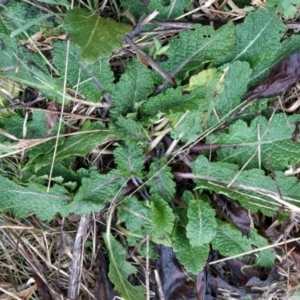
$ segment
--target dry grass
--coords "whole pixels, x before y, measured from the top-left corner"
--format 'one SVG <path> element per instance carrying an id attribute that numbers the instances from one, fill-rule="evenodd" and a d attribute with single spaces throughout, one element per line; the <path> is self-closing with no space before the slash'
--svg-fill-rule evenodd
<path id="1" fill-rule="evenodd" d="M 45 295 L 49 294 L 54 299 L 98 299 L 95 295 L 103 282 L 99 282 L 99 270 L 97 260 L 98 249 L 102 246 L 99 238 L 104 228 L 99 214 L 95 215 L 82 217 L 72 215 L 65 219 L 57 217 L 47 225 L 31 217 L 21 220 L 2 213 L 0 230 L 2 238 L 0 242 L 0 299 L 46 299 Z M 291 238 L 299 229 L 298 217 L 291 223 L 286 236 L 282 236 L 273 245 L 277 255 L 276 264 L 281 276 L 279 281 L 269 286 L 261 286 L 261 295 L 258 299 L 262 300 L 289 299 L 292 294 L 300 288 L 299 257 L 292 253 L 296 246 L 292 248 L 285 248 Z M 224 289 L 219 289 L 218 299 L 237 299 L 235 293 Z M 145 261 L 136 258 L 136 263 L 146 265 Z M 148 289 L 149 300 L 154 291 Z M 270 228 L 279 226 L 276 220 Z M 155 265 L 149 265 L 151 272 L 155 269 Z M 45 297 L 41 297 L 41 289 L 43 289 L 42 293 Z M 280 246 L 279 240 L 284 242 Z M 131 256 L 135 254 L 132 250 Z M 299 260 L 297 264 L 294 259 Z M 159 281 L 155 283 L 159 286 Z"/>
<path id="2" fill-rule="evenodd" d="M 32 217 L 22 220 L 10 218 L 2 213 L 1 239 L 0 248 L 1 257 L 0 262 L 1 277 L 0 278 L 0 287 L 3 293 L 0 299 L 19 299 L 16 297 L 21 297 L 21 299 L 41 299 L 41 294 L 37 294 L 37 290 L 43 288 L 44 290 L 43 295 L 48 293 L 44 291 L 47 289 L 54 299 L 65 299 L 64 295 L 73 292 L 76 285 L 79 284 L 79 299 L 94 299 L 93 292 L 97 285 L 97 271 L 94 267 L 97 249 L 100 245 L 99 239 L 95 235 L 97 232 L 94 227 L 97 223 L 95 214 L 93 220 L 88 217 L 86 229 L 81 233 L 82 227 L 79 222 L 83 217 L 75 216 L 70 216 L 65 220 L 58 217 L 48 224 L 44 224 Z M 72 273 L 72 264 L 77 264 L 77 270 L 74 268 Z M 9 294 L 11 298 L 4 297 L 4 293 Z M 25 293 L 29 293 L 28 298 L 24 297 Z M 79 282 L 77 276 L 77 271 L 80 275 Z M 78 244 L 78 234 L 83 233 L 79 238 Z M 36 280 L 38 277 L 40 281 Z"/>

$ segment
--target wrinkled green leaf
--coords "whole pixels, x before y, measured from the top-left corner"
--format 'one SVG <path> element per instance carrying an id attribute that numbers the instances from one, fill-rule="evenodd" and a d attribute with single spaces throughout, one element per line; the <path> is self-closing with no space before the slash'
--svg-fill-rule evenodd
<path id="1" fill-rule="evenodd" d="M 122 76 L 120 80 L 116 85 L 116 89 L 112 95 L 111 100 L 114 105 L 111 110 L 111 114 L 116 117 L 118 117 L 121 115 L 125 115 L 130 112 L 134 110 L 136 104 L 143 100 L 146 100 L 148 95 L 153 91 L 154 87 L 152 77 L 152 72 L 137 61 L 133 61 L 128 64 L 126 71 Z"/>
<path id="2" fill-rule="evenodd" d="M 225 63 L 239 60 L 240 61 L 246 61 L 249 63 L 252 70 L 251 81 L 251 86 L 255 85 L 268 75 L 272 68 L 287 56 L 295 52 L 300 50 L 300 40 L 299 36 L 295 36 L 282 42 L 283 35 L 286 30 L 285 26 L 276 14 L 274 10 L 270 9 L 261 8 L 253 12 L 249 13 L 244 22 L 236 26 L 236 38 L 235 43 L 230 53 L 225 57 L 218 59 L 216 65 L 220 66 Z M 263 47 L 264 51 L 260 51 Z"/>
<path id="3" fill-rule="evenodd" d="M 188 142 L 195 138 L 198 134 L 203 132 L 215 119 L 211 120 L 211 116 L 213 115 L 214 109 L 219 104 L 219 96 L 223 91 L 225 87 L 224 84 L 225 73 L 212 68 L 201 72 L 191 78 L 189 86 L 188 86 L 183 89 L 179 88 L 175 89 L 167 89 L 165 93 L 148 99 L 147 102 L 143 103 L 140 108 L 140 113 L 143 115 L 147 115 L 151 116 L 156 115 L 160 112 L 167 114 L 171 122 L 173 129 L 171 134 L 174 139 L 180 139 L 185 142 Z M 188 94 L 183 92 L 189 90 Z M 228 86 L 228 90 L 232 87 Z"/>
<path id="4" fill-rule="evenodd" d="M 31 183 L 26 186 L 22 186 L 22 185 L 6 178 L 0 175 L 0 211 L 11 211 L 18 217 L 23 218 L 27 217 L 31 214 L 35 214 L 38 219 L 45 220 L 52 220 L 57 214 L 65 212 L 65 208 L 68 202 L 73 199 L 67 195 L 67 191 L 64 187 L 57 185 L 50 189 L 49 194 L 46 187 L 38 184 Z"/>
<path id="5" fill-rule="evenodd" d="M 125 140 L 129 144 L 137 144 L 146 145 L 146 143 L 149 138 L 147 135 L 146 130 L 144 130 L 142 124 L 130 118 L 125 118 L 121 116 L 120 115 L 116 121 L 116 122 L 110 124 L 110 131 L 111 135 L 116 136 L 120 139 Z"/>
<path id="6" fill-rule="evenodd" d="M 174 129 L 172 130 L 171 135 L 174 139 L 180 139 L 187 143 L 193 140 L 197 135 L 201 133 L 214 123 L 220 122 L 218 118 L 212 118 L 217 112 L 215 109 L 219 103 L 219 95 L 224 89 L 224 77 L 227 71 L 222 72 L 215 69 L 207 69 L 190 78 L 190 83 L 186 90 L 192 89 L 188 98 L 190 98 L 189 102 L 191 104 L 195 101 L 197 104 L 197 108 L 190 111 L 188 111 L 188 107 L 183 107 L 184 103 L 180 104 L 171 110 L 169 117 Z"/>
<path id="7" fill-rule="evenodd" d="M 277 184 L 271 176 L 266 176 L 264 170 L 256 169 L 240 171 L 238 165 L 221 162 L 208 162 L 207 158 L 203 156 L 199 156 L 196 161 L 192 164 L 192 169 L 197 178 L 195 181 L 198 188 L 203 188 L 220 193 L 240 202 L 242 206 L 255 212 L 259 210 L 265 214 L 270 216 L 280 209 L 282 201 L 286 201 L 288 204 L 295 205 L 294 209 L 298 212 L 300 204 L 300 185 L 295 178 L 288 178 L 281 172 L 275 172 Z"/>
<path id="8" fill-rule="evenodd" d="M 171 246 L 172 242 L 171 241 L 171 236 L 173 229 L 174 225 L 175 217 L 168 203 L 158 196 L 153 196 L 151 204 L 151 213 L 150 213 L 153 229 L 152 228 L 151 238 L 154 242 L 158 244 L 162 244 L 167 246 Z"/>
<path id="9" fill-rule="evenodd" d="M 156 116 L 159 112 L 166 113 L 173 109 L 176 109 L 180 111 L 181 106 L 185 105 L 186 109 L 196 109 L 198 106 L 197 100 L 194 94 L 195 92 L 193 91 L 189 94 L 183 94 L 182 88 L 178 88 L 174 89 L 167 89 L 165 93 L 162 93 L 154 97 L 149 98 L 147 101 L 142 104 L 139 111 L 141 115 L 146 116 Z"/>
<path id="10" fill-rule="evenodd" d="M 192 272 L 194 274 L 198 274 L 204 267 L 206 263 L 208 257 L 209 251 L 209 244 L 205 244 L 201 246 L 193 247 L 190 245 L 189 240 L 186 236 L 184 229 L 177 226 L 175 232 L 174 237 L 173 248 L 176 253 L 176 255 L 181 264 L 183 264 L 185 268 L 188 272 Z"/>
<path id="11" fill-rule="evenodd" d="M 176 78 L 183 79 L 187 77 L 187 73 L 193 70 L 200 70 L 204 63 L 212 62 L 228 54 L 235 40 L 235 35 L 234 31 L 235 29 L 232 23 L 228 23 L 217 30 L 210 26 L 195 25 L 195 30 L 191 30 L 180 33 L 179 38 L 170 40 L 170 47 L 168 50 L 168 60 L 162 64 L 163 69 L 172 74 L 179 66 L 187 61 L 188 63 L 177 73 Z"/>
<path id="12" fill-rule="evenodd" d="M 236 26 L 236 32 L 237 38 L 234 46 L 229 54 L 225 57 L 218 60 L 218 63 L 224 63 L 239 60 L 248 62 L 253 70 L 257 66 L 262 64 L 266 65 L 265 61 L 270 54 L 270 50 L 274 53 L 273 48 L 278 48 L 281 35 L 285 30 L 284 26 L 280 20 L 272 10 L 262 9 L 258 9 L 257 11 L 249 13 L 249 14 L 243 23 Z M 262 46 L 265 50 L 264 53 L 261 52 Z"/>
<path id="13" fill-rule="evenodd" d="M 235 62 L 222 66 L 220 69 L 224 71 L 227 70 L 225 75 L 224 82 L 224 89 L 220 92 L 219 99 L 216 109 L 219 117 L 220 118 L 230 112 L 238 106 L 243 98 L 244 94 L 246 93 L 248 84 L 252 71 L 248 63 L 247 62 L 235 61 Z"/>
<path id="14" fill-rule="evenodd" d="M 98 170 L 94 169 L 91 169 L 89 177 L 84 177 L 81 181 L 81 185 L 75 196 L 73 201 L 69 203 L 66 209 L 67 215 L 70 213 L 73 213 L 81 215 L 88 214 L 92 212 L 97 212 L 101 211 L 104 207 L 106 203 L 110 202 L 117 197 L 118 198 L 121 194 L 121 188 L 127 180 L 114 170 L 113 170 L 106 174 L 99 174 Z"/>
<path id="15" fill-rule="evenodd" d="M 238 62 L 228 65 L 220 70 L 214 69 L 205 70 L 191 77 L 189 85 L 181 91 L 180 88 L 174 89 L 169 89 L 163 94 L 150 98 L 140 108 L 141 115 L 157 115 L 159 112 L 166 113 L 171 122 L 173 129 L 170 135 L 175 139 L 179 139 L 187 143 L 192 141 L 202 132 L 219 122 L 222 117 L 237 106 L 246 90 L 248 79 L 247 75 L 237 87 L 232 83 L 234 76 L 238 75 L 242 72 L 246 74 L 251 72 L 247 63 L 242 63 Z M 189 91 L 188 95 L 185 91 Z"/>
<path id="16" fill-rule="evenodd" d="M 123 144 L 118 146 L 118 147 L 114 152 L 115 161 L 118 165 L 118 169 L 122 175 L 128 178 L 132 177 L 130 176 L 142 177 L 142 171 L 144 167 L 144 155 L 142 147 L 132 144 Z"/>
<path id="17" fill-rule="evenodd" d="M 128 197 L 120 203 L 118 208 L 119 216 L 118 222 L 126 225 L 127 230 L 129 230 L 132 235 L 127 236 L 127 241 L 130 246 L 135 246 L 137 242 L 139 242 L 143 236 L 151 233 L 152 226 L 150 216 L 150 207 L 145 205 L 145 201 L 139 201 L 134 197 Z"/>
<path id="18" fill-rule="evenodd" d="M 236 255 L 252 250 L 251 242 L 246 236 L 242 236 L 242 234 L 239 229 L 234 228 L 229 224 L 219 224 L 215 237 L 212 241 L 213 248 L 219 251 L 221 255 L 226 256 L 232 256 Z"/>
<path id="19" fill-rule="evenodd" d="M 114 285 L 116 290 L 120 293 L 123 298 L 127 300 L 141 300 L 145 299 L 144 292 L 145 294 L 145 290 L 143 286 L 133 286 L 128 280 L 128 276 L 132 275 L 137 273 L 137 269 L 133 267 L 130 263 L 126 261 L 127 252 L 120 243 L 116 241 L 114 237 L 110 234 L 103 234 L 104 239 L 108 254 L 110 264 L 109 265 L 109 272 L 108 274 L 109 278 Z"/>
<path id="20" fill-rule="evenodd" d="M 122 36 L 130 31 L 131 27 L 125 24 L 118 23 L 114 20 L 106 19 L 95 14 L 88 13 L 78 8 L 69 11 L 66 14 L 64 22 L 64 28 L 71 36 L 72 41 L 80 47 L 81 52 L 80 57 L 81 61 L 90 64 L 94 63 L 100 58 L 108 58 L 114 50 L 122 47 Z"/>
<path id="21" fill-rule="evenodd" d="M 178 139 L 180 138 L 184 141 L 188 141 L 191 137 L 195 137 L 195 135 L 203 130 L 199 124 L 202 120 L 204 125 L 208 114 L 204 114 L 209 110 L 210 105 L 214 106 L 214 102 L 211 103 L 206 100 L 206 88 L 196 88 L 188 94 L 183 94 L 181 87 L 176 89 L 167 89 L 166 92 L 149 99 L 140 108 L 140 114 L 144 116 L 154 116 L 160 113 L 164 113 L 169 116 L 174 128 L 172 131 L 172 137 Z"/>
<path id="22" fill-rule="evenodd" d="M 222 149 L 222 145 L 229 147 L 217 151 L 219 161 L 223 161 L 238 164 L 246 169 L 259 168 L 261 164 L 265 169 L 284 170 L 290 165 L 294 166 L 299 162 L 300 152 L 300 141 L 293 142 L 291 140 L 295 127 L 296 122 L 300 121 L 300 117 L 297 115 L 287 116 L 283 113 L 274 115 L 270 120 L 260 116 L 253 119 L 249 126 L 246 122 L 239 120 L 229 127 L 229 132 L 220 135 L 218 139 L 213 139 Z"/>
<path id="23" fill-rule="evenodd" d="M 159 159 L 154 159 L 150 166 L 150 170 L 148 174 L 147 186 L 149 186 L 151 195 L 159 195 L 163 199 L 167 201 L 171 201 L 174 196 L 175 192 L 175 182 L 173 181 L 173 177 L 171 173 L 171 168 L 166 165 L 168 159 L 164 158 Z"/>
<path id="24" fill-rule="evenodd" d="M 187 212 L 188 219 L 188 223 L 186 227 L 187 235 L 188 238 L 192 247 L 198 247 L 202 246 L 211 242 L 214 237 L 216 233 L 216 229 L 217 225 L 215 217 L 215 211 L 210 207 L 210 203 L 206 202 L 202 199 L 198 199 L 194 200 L 191 199 L 189 202 L 189 206 Z"/>

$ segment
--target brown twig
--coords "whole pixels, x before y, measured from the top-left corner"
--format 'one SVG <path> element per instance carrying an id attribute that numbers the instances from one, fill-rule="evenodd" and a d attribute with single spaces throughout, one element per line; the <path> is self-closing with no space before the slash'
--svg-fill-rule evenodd
<path id="1" fill-rule="evenodd" d="M 189 167 L 191 167 L 191 164 L 193 160 L 192 159 L 187 153 L 179 152 L 177 153 L 179 154 L 176 154 L 184 163 L 186 165 Z M 163 140 L 164 140 L 164 141 L 169 147 L 172 144 L 173 140 L 171 137 L 167 136 L 165 136 Z M 175 150 L 179 150 L 179 147 L 177 146 L 176 145 Z"/>
<path id="2" fill-rule="evenodd" d="M 167 21 L 157 20 L 155 19 L 150 22 L 151 23 L 158 26 L 163 27 L 169 27 L 181 29 L 194 29 L 194 24 L 192 23 L 187 22 L 171 21 Z"/>
<path id="3" fill-rule="evenodd" d="M 144 36 L 157 35 L 168 35 L 175 34 L 180 32 L 185 31 L 185 29 L 179 28 L 177 29 L 170 29 L 160 30 L 148 31 L 144 31 L 140 33 L 140 36 Z"/>
<path id="4" fill-rule="evenodd" d="M 82 266 L 84 254 L 84 243 L 86 239 L 89 224 L 90 220 L 90 215 L 83 215 L 81 218 L 78 230 L 76 237 L 73 251 L 73 255 L 72 264 L 70 270 L 70 275 L 68 293 L 68 298 L 75 300 L 79 299 L 79 294 L 82 272 Z"/>
<path id="5" fill-rule="evenodd" d="M 87 73 L 93 80 L 96 85 L 103 93 L 105 92 L 105 88 L 99 81 L 93 73 L 86 65 L 82 64 L 79 65 L 87 72 Z M 103 96 L 107 103 L 112 104 L 111 100 L 110 99 L 110 95 L 108 94 L 106 94 Z"/>
<path id="6" fill-rule="evenodd" d="M 159 75 L 163 77 L 167 83 L 171 84 L 174 87 L 178 86 L 177 85 L 173 78 L 167 73 L 163 70 L 154 62 L 152 58 L 147 55 L 137 46 L 136 45 L 128 35 L 125 35 L 123 38 L 126 43 L 144 60 L 146 61 L 148 65 L 152 67 L 155 71 L 159 73 Z"/>
<path id="7" fill-rule="evenodd" d="M 195 145 L 188 148 L 189 152 L 195 152 L 210 151 L 219 150 L 217 149 L 231 148 L 244 147 L 242 146 L 246 147 L 249 145 L 245 144 L 246 145 L 238 144 L 227 144 L 223 145 L 213 144 L 208 144 L 206 145 Z"/>

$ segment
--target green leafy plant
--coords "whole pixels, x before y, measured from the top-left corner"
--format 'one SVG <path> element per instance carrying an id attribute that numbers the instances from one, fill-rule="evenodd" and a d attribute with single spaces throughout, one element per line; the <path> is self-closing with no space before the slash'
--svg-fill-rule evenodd
<path id="1" fill-rule="evenodd" d="M 126 262 L 125 258 L 127 253 L 120 244 L 116 241 L 112 235 L 104 235 L 105 243 L 109 252 L 110 264 L 110 268 L 109 275 L 111 279 L 115 284 L 116 289 L 127 299 L 133 299 L 137 300 L 144 299 L 144 291 L 143 287 L 139 286 L 132 286 L 127 280 L 127 278 L 130 274 L 138 272 L 130 263 Z"/>
<path id="2" fill-rule="evenodd" d="M 153 54 L 153 58 L 156 59 L 157 59 L 158 56 L 165 54 L 167 54 L 167 50 L 169 49 L 170 45 L 162 46 L 156 38 L 154 38 L 155 50 Z"/>
<path id="3" fill-rule="evenodd" d="M 122 36 L 130 31 L 130 27 L 86 12 L 78 8 L 66 13 L 63 28 L 70 36 L 70 40 L 52 41 L 51 63 L 41 55 L 19 47 L 20 40 L 37 25 L 33 22 L 27 27 L 16 21 L 10 27 L 5 18 L 0 20 L 0 38 L 3 43 L 0 60 L 1 77 L 37 89 L 59 106 L 68 108 L 67 113 L 72 116 L 78 105 L 87 112 L 99 110 L 94 119 L 86 113 L 80 122 L 65 121 L 62 111 L 60 123 L 55 124 L 50 135 L 47 129 L 47 115 L 52 112 L 35 110 L 28 116 L 23 109 L 14 114 L 0 115 L 0 158 L 13 158 L 21 153 L 19 176 L 11 176 L 11 169 L 6 164 L 0 174 L 0 193 L 0 210 L 13 212 L 18 218 L 34 214 L 42 220 L 51 220 L 58 214 L 66 217 L 71 214 L 83 215 L 101 211 L 108 205 L 116 206 L 117 220 L 114 224 L 124 235 L 123 245 L 112 235 L 109 227 L 103 237 L 110 261 L 109 277 L 118 292 L 126 299 L 144 299 L 144 289 L 130 283 L 127 278 L 138 271 L 126 259 L 124 244 L 132 248 L 148 235 L 152 247 L 157 244 L 173 247 L 178 259 L 188 272 L 196 274 L 204 268 L 211 247 L 224 256 L 241 256 L 257 247 L 267 246 L 269 242 L 252 227 L 246 237 L 235 224 L 226 223 L 217 216 L 212 201 L 212 194 L 221 194 L 235 200 L 252 214 L 259 212 L 265 216 L 277 214 L 283 206 L 299 212 L 300 185 L 296 177 L 286 177 L 283 172 L 289 165 L 296 166 L 299 162 L 299 141 L 291 142 L 291 137 L 299 120 L 297 115 L 287 116 L 281 112 L 271 114 L 266 108 L 259 117 L 251 114 L 231 120 L 231 115 L 242 104 L 245 92 L 266 77 L 277 63 L 290 54 L 300 50 L 300 37 L 295 35 L 281 42 L 286 28 L 272 9 L 259 9 L 250 13 L 242 24 L 228 23 L 217 30 L 210 26 L 195 25 L 195 29 L 180 33 L 177 39 L 173 39 L 164 47 L 155 39 L 154 59 L 163 54 L 169 58 L 158 65 L 176 79 L 177 88 L 166 87 L 161 94 L 152 95 L 156 85 L 163 82 L 154 71 L 135 60 L 126 61 L 123 71 L 115 78 L 108 57 L 122 46 Z M 176 1 L 176 6 L 164 5 L 162 1 L 151 1 L 146 9 L 140 2 L 123 0 L 122 6 L 136 16 L 141 5 L 146 13 L 156 5 L 164 17 L 178 16 L 188 5 L 187 1 Z M 275 258 L 271 250 L 258 251 L 255 265 L 266 268 L 271 267 Z M 10 7 L 5 13 L 8 21 L 11 14 Z M 50 4 L 59 1 L 43 1 Z M 100 158 L 97 168 L 95 161 Z"/>

